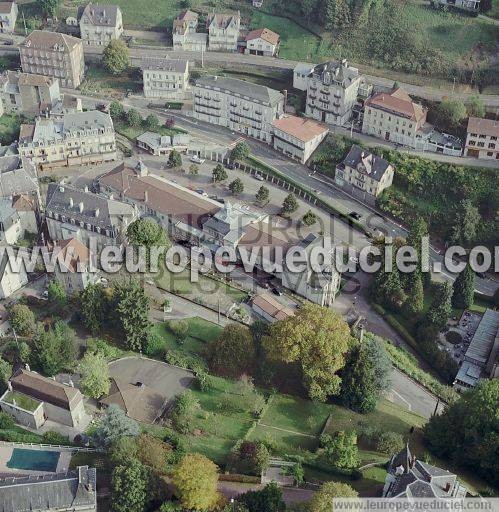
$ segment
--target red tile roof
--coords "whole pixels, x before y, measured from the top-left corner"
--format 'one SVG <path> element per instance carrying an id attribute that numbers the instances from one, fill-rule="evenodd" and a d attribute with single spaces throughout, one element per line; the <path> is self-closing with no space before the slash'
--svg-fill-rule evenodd
<path id="1" fill-rule="evenodd" d="M 268 42 L 273 45 L 277 45 L 280 39 L 280 35 L 266 28 L 260 28 L 262 29 L 251 30 L 247 35 L 245 40 L 248 41 L 260 38 Z"/>
<path id="2" fill-rule="evenodd" d="M 491 136 L 499 137 L 499 121 L 480 118 L 474 117 L 470 117 L 468 123 L 467 132 L 481 134 Z"/>
<path id="3" fill-rule="evenodd" d="M 365 102 L 365 106 L 370 106 L 374 108 L 378 107 L 418 122 L 426 117 L 427 110 L 420 105 L 412 101 L 412 100 L 408 93 L 402 89 L 398 88 L 390 93 L 379 93 L 374 95 Z"/>

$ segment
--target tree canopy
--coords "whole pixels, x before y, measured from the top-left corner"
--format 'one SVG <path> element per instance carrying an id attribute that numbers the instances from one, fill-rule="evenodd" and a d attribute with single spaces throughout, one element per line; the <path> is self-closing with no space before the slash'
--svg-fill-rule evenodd
<path id="1" fill-rule="evenodd" d="M 235 146 L 231 153 L 231 156 L 232 160 L 242 160 L 250 155 L 250 148 L 248 144 L 244 142 L 240 142 Z"/>
<path id="2" fill-rule="evenodd" d="M 110 388 L 109 367 L 103 355 L 99 353 L 92 353 L 87 351 L 78 366 L 78 370 L 81 376 L 80 383 L 81 388 L 85 395 L 97 399 L 104 395 L 108 394 Z"/>
<path id="3" fill-rule="evenodd" d="M 340 482 L 325 482 L 313 496 L 309 506 L 309 512 L 330 512 L 333 510 L 332 503 L 334 498 L 356 498 L 358 494 L 350 485 Z"/>
<path id="4" fill-rule="evenodd" d="M 36 320 L 34 314 L 29 307 L 23 304 L 15 304 L 10 311 L 10 322 L 11 326 L 19 336 L 27 336 L 32 335 L 34 331 L 36 326 Z"/>
<path id="5" fill-rule="evenodd" d="M 76 356 L 75 341 L 74 331 L 63 321 L 58 321 L 46 331 L 41 325 L 38 326 L 33 340 L 34 344 L 33 356 L 37 365 L 41 368 L 45 375 L 52 376 L 70 367 Z"/>
<path id="6" fill-rule="evenodd" d="M 340 315 L 326 308 L 313 304 L 305 304 L 301 310 L 294 316 L 283 321 L 277 322 L 271 326 L 269 335 L 264 337 L 262 342 L 268 358 L 272 360 L 278 360 L 288 363 L 299 363 L 302 372 L 303 382 L 311 399 L 320 401 L 324 401 L 331 395 L 339 393 L 341 380 L 337 372 L 344 366 L 345 357 L 350 339 L 350 331 L 347 324 Z"/>
<path id="7" fill-rule="evenodd" d="M 140 432 L 140 427 L 135 420 L 129 418 L 123 410 L 117 405 L 111 403 L 101 418 L 93 436 L 99 446 L 108 446 L 114 443 L 122 437 L 136 437 Z"/>
<path id="8" fill-rule="evenodd" d="M 473 305 L 474 295 L 474 288 L 475 274 L 470 265 L 467 264 L 463 271 L 459 273 L 453 284 L 453 288 L 452 303 L 453 307 L 465 309 L 469 308 Z"/>
<path id="9" fill-rule="evenodd" d="M 109 72 L 115 75 L 118 75 L 124 72 L 130 65 L 130 55 L 129 50 L 125 43 L 120 39 L 116 39 L 109 42 L 104 51 L 103 56 L 103 61 L 106 68 Z"/>
<path id="10" fill-rule="evenodd" d="M 286 506 L 283 500 L 281 488 L 275 482 L 271 482 L 264 487 L 263 489 L 255 491 L 249 491 L 237 497 L 237 501 L 243 504 L 250 512 L 283 512 L 286 510 Z"/>
<path id="11" fill-rule="evenodd" d="M 117 466 L 112 473 L 111 486 L 111 503 L 113 512 L 143 512 L 144 510 L 147 498 L 147 477 L 143 465 L 135 458 L 126 460 L 126 464 Z"/>
<path id="12" fill-rule="evenodd" d="M 222 164 L 217 164 L 215 168 L 213 169 L 212 174 L 212 178 L 213 182 L 217 183 L 225 180 L 228 178 L 228 174 L 226 169 L 225 168 Z"/>

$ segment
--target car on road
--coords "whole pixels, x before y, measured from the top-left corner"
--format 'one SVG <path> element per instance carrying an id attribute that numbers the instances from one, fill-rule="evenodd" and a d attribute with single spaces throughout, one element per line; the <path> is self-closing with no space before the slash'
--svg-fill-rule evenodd
<path id="1" fill-rule="evenodd" d="M 198 164 L 203 164 L 205 161 L 206 160 L 201 158 L 197 155 L 193 155 L 190 159 L 191 162 Z"/>
<path id="2" fill-rule="evenodd" d="M 256 172 L 253 176 L 256 180 L 261 181 L 265 181 L 265 179 L 261 174 L 257 173 Z"/>
<path id="3" fill-rule="evenodd" d="M 228 163 L 227 165 L 226 163 L 226 168 L 230 170 L 234 170 L 236 168 L 234 163 Z"/>
<path id="4" fill-rule="evenodd" d="M 355 211 L 353 211 L 349 213 L 348 216 L 356 220 L 360 220 L 362 217 L 362 215 Z"/>
<path id="5" fill-rule="evenodd" d="M 196 189 L 195 192 L 203 196 L 204 197 L 208 197 L 208 194 L 202 189 Z"/>
<path id="6" fill-rule="evenodd" d="M 282 296 L 283 294 L 282 290 L 276 287 L 273 287 L 271 290 L 273 294 L 278 296 Z"/>

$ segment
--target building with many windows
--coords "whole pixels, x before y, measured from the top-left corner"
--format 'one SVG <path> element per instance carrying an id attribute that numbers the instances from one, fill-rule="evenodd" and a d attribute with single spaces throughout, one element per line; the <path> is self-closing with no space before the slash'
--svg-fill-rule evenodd
<path id="1" fill-rule="evenodd" d="M 414 102 L 405 90 L 397 88 L 389 92 L 380 92 L 365 101 L 365 105 L 362 132 L 388 141 L 421 150 L 427 150 L 429 132 L 433 129 L 426 123 L 427 109 Z"/>
<path id="2" fill-rule="evenodd" d="M 89 3 L 83 9 L 79 17 L 79 22 L 81 38 L 84 44 L 98 46 L 107 46 L 111 40 L 119 39 L 123 32 L 122 14 L 119 6 L 106 4 L 107 5 Z"/>
<path id="3" fill-rule="evenodd" d="M 206 50 L 208 38 L 208 34 L 197 32 L 198 26 L 198 14 L 189 10 L 183 10 L 174 20 L 172 33 L 174 50 L 196 51 L 201 52 Z"/>
<path id="4" fill-rule="evenodd" d="M 144 94 L 146 98 L 162 98 L 174 100 L 181 100 L 185 99 L 189 84 L 189 69 L 187 60 L 163 58 L 151 57 L 147 57 L 142 59 L 141 67 L 143 74 Z"/>
<path id="5" fill-rule="evenodd" d="M 357 68 L 349 66 L 345 59 L 340 62 L 331 61 L 314 67 L 307 80 L 307 86 L 306 115 L 320 121 L 341 126 L 351 118 L 354 105 L 357 101 L 360 87 L 364 80 Z"/>
<path id="6" fill-rule="evenodd" d="M 209 35 L 208 44 L 208 49 L 218 51 L 237 51 L 240 26 L 240 14 L 226 14 L 214 13 L 208 15 L 206 19 L 206 26 Z"/>
<path id="7" fill-rule="evenodd" d="M 194 97 L 193 116 L 199 120 L 226 127 L 249 136 L 271 143 L 272 139 L 272 124 L 279 114 L 283 113 L 284 107 L 284 95 L 274 89 L 237 79 L 213 76 L 206 76 L 197 79 L 194 89 Z"/>
<path id="8" fill-rule="evenodd" d="M 387 188 L 392 185 L 394 173 L 394 168 L 389 162 L 382 158 L 373 154 L 357 145 L 353 145 L 344 160 L 337 165 L 335 175 L 335 183 L 346 191 L 352 195 L 365 202 L 372 205 L 376 203 L 376 198 Z"/>
<path id="9" fill-rule="evenodd" d="M 19 47 L 21 64 L 23 72 L 59 78 L 61 87 L 76 88 L 80 85 L 84 75 L 84 62 L 83 45 L 81 39 L 65 34 L 54 32 L 35 30 L 30 33 Z"/>
<path id="10" fill-rule="evenodd" d="M 326 126 L 316 121 L 310 119 L 293 116 L 284 115 L 279 117 L 273 121 L 273 143 L 274 149 L 281 151 L 290 157 L 304 163 L 308 160 L 319 145 L 327 135 L 329 130 Z"/>
<path id="11" fill-rule="evenodd" d="M 474 117 L 470 117 L 468 123 L 464 155 L 470 157 L 488 159 L 499 159 L 499 121 Z"/>
<path id="12" fill-rule="evenodd" d="M 116 143 L 113 123 L 109 114 L 94 110 L 95 111 L 78 112 L 64 115 L 62 119 L 44 118 L 37 118 L 34 124 L 25 124 L 21 125 L 18 149 L 20 155 L 30 159 L 43 170 L 51 167 L 99 163 L 116 160 Z"/>

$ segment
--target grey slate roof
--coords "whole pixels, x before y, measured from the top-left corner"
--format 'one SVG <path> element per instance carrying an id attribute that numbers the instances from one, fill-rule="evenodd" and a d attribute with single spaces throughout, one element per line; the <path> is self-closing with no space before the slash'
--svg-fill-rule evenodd
<path id="1" fill-rule="evenodd" d="M 347 87 L 360 77 L 359 72 L 357 68 L 348 66 L 347 62 L 344 60 L 340 62 L 330 61 L 316 66 L 313 71 L 313 75 L 321 78 L 322 82 L 326 85 L 333 82 L 337 82 L 341 83 L 343 87 Z"/>
<path id="2" fill-rule="evenodd" d="M 38 189 L 36 171 L 32 163 L 28 160 L 23 158 L 18 155 L 11 155 L 9 156 L 0 156 L 0 197 L 5 197 L 23 193 L 28 194 L 36 193 Z"/>
<path id="3" fill-rule="evenodd" d="M 256 101 L 273 106 L 284 100 L 284 95 L 278 91 L 264 86 L 251 83 L 243 80 L 231 78 L 212 76 L 200 77 L 196 82 L 196 86 L 200 87 L 213 89 L 217 88 L 225 92 L 243 97 L 245 96 Z"/>
<path id="4" fill-rule="evenodd" d="M 153 57 L 144 57 L 141 62 L 141 70 L 158 70 L 174 72 L 181 73 L 185 73 L 188 65 L 188 60 Z"/>
<path id="5" fill-rule="evenodd" d="M 487 309 L 479 323 L 478 327 L 474 334 L 471 342 L 465 354 L 465 361 L 471 361 L 480 366 L 485 366 L 494 345 L 494 342 L 499 330 L 499 312 L 489 309 Z"/>
<path id="6" fill-rule="evenodd" d="M 63 128 L 64 132 L 69 132 L 89 130 L 99 128 L 113 128 L 112 120 L 109 114 L 95 110 L 83 112 L 76 112 L 65 114 L 63 120 Z"/>
<path id="7" fill-rule="evenodd" d="M 95 26 L 103 26 L 112 27 L 116 26 L 119 7 L 117 5 L 107 4 L 103 4 L 101 5 L 88 3 L 82 11 L 78 13 L 78 19 L 84 23 L 88 23 Z"/>
<path id="8" fill-rule="evenodd" d="M 31 512 L 35 510 L 72 510 L 77 507 L 88 507 L 84 510 L 96 510 L 96 469 L 83 466 L 74 471 L 50 475 L 21 477 L 17 478 L 11 477 L 0 480 L 0 512 Z"/>
<path id="9" fill-rule="evenodd" d="M 368 151 L 356 145 L 352 145 L 351 149 L 341 164 L 357 169 L 360 172 L 358 165 L 362 163 L 365 168 L 364 174 L 377 181 L 380 181 L 390 165 L 390 163 L 381 157 L 374 155 Z"/>
<path id="10" fill-rule="evenodd" d="M 117 201 L 111 200 L 105 197 L 64 184 L 63 185 L 51 183 L 48 187 L 46 206 L 46 211 L 57 213 L 66 217 L 68 223 L 70 218 L 74 219 L 78 222 L 83 222 L 105 229 L 111 230 L 117 227 L 115 216 L 130 216 L 134 214 L 134 209 L 131 205 Z M 80 213 L 80 203 L 83 203 L 83 209 Z M 72 198 L 73 206 L 69 206 Z"/>

